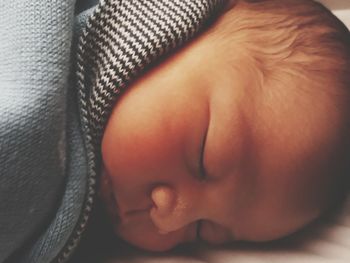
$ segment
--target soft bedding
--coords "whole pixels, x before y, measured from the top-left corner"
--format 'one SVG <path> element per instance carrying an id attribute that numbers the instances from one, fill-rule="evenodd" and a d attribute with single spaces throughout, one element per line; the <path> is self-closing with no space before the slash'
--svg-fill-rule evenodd
<path id="1" fill-rule="evenodd" d="M 160 254 L 141 251 L 123 244 L 115 244 L 99 247 L 93 240 L 82 246 L 80 250 L 72 260 L 79 263 L 82 258 L 86 262 L 117 263 L 183 263 L 200 263 L 205 262 L 226 263 L 230 262 L 249 263 L 277 262 L 292 263 L 317 263 L 341 263 L 350 262 L 350 192 L 348 198 L 328 215 L 314 223 L 310 226 L 294 235 L 288 238 L 265 244 L 237 243 L 222 247 L 209 247 L 205 245 L 200 245 L 178 249 L 174 251 Z M 350 0 L 319 0 L 329 8 L 350 28 Z M 118 249 L 113 249 L 114 246 L 119 246 Z M 105 240 L 101 242 L 109 242 Z"/>

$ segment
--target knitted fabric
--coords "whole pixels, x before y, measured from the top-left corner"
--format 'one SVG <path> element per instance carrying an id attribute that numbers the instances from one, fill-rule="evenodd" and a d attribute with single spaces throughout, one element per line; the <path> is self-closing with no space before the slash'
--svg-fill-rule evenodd
<path id="1" fill-rule="evenodd" d="M 54 217 L 60 203 L 68 176 L 66 172 L 68 162 L 66 148 L 67 144 L 66 127 L 67 118 L 66 113 L 67 83 L 69 72 L 70 52 L 74 14 L 74 7 L 75 1 L 67 0 L 53 0 L 49 1 L 33 0 L 0 0 L 0 263 L 16 253 L 23 255 L 21 248 L 32 245 L 35 239 L 44 232 Z M 67 213 L 60 216 L 62 222 L 68 229 L 67 224 L 74 215 Z M 45 246 L 49 247 L 56 242 L 47 241 Z M 58 239 L 63 240 L 61 231 Z M 73 204 L 73 198 L 66 201 Z"/>

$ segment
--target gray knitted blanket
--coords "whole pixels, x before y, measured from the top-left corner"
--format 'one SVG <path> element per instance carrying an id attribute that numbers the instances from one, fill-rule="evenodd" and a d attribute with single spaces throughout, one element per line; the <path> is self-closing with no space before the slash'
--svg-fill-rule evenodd
<path id="1" fill-rule="evenodd" d="M 88 220 L 93 207 L 100 163 L 99 147 L 102 134 L 112 108 L 123 89 L 160 57 L 181 46 L 195 36 L 222 7 L 225 0 L 123 0 L 101 1 L 97 6 L 80 14 L 74 14 L 76 1 L 60 0 L 43 1 L 35 0 L 0 0 L 0 262 L 66 262 L 77 246 L 88 224 Z M 80 2 L 76 10 L 84 9 Z M 85 17 L 90 17 L 86 26 Z M 74 31 L 74 18 L 77 26 Z"/>
<path id="2" fill-rule="evenodd" d="M 58 208 L 67 178 L 67 94 L 71 40 L 74 18 L 74 1 L 63 0 L 42 1 L 34 0 L 0 0 L 0 7 L 0 263 L 17 251 L 30 245 L 48 226 Z"/>

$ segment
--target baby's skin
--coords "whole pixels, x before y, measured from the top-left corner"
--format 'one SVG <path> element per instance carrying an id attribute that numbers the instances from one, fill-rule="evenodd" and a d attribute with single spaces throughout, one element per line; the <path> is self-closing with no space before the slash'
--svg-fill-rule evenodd
<path id="1" fill-rule="evenodd" d="M 102 145 L 103 168 L 101 186 L 101 196 L 105 203 L 116 233 L 125 240 L 141 248 L 157 251 L 169 250 L 179 244 L 201 239 L 215 245 L 236 240 L 265 241 L 282 237 L 294 232 L 317 218 L 328 205 L 335 186 L 332 174 L 338 164 L 340 150 L 343 144 L 345 115 L 334 106 L 334 99 L 325 92 L 312 92 L 313 81 L 285 74 L 280 76 L 281 82 L 261 82 L 260 71 L 243 48 L 228 41 L 214 41 L 209 32 L 205 33 L 141 77 L 127 89 L 114 108 L 104 134 Z M 217 26 L 230 15 L 228 10 L 220 19 Z M 308 86 L 311 92 L 300 92 L 300 87 Z M 282 87 L 277 83 L 290 83 Z"/>

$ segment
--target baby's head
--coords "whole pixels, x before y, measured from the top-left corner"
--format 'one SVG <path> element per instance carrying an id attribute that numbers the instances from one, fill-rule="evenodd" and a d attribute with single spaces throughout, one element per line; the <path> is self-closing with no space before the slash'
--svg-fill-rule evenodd
<path id="1" fill-rule="evenodd" d="M 294 232 L 318 217 L 331 206 L 339 195 L 339 187 L 346 175 L 349 144 L 350 52 L 350 36 L 345 27 L 323 7 L 309 0 L 289 0 L 251 1 L 245 0 L 234 4 L 201 36 L 140 78 L 122 96 L 115 106 L 104 134 L 102 149 L 104 166 L 101 184 L 101 194 L 117 234 L 134 245 L 151 250 L 167 250 L 181 243 L 194 241 L 198 238 L 215 244 L 237 240 L 266 241 L 279 238 Z"/>

